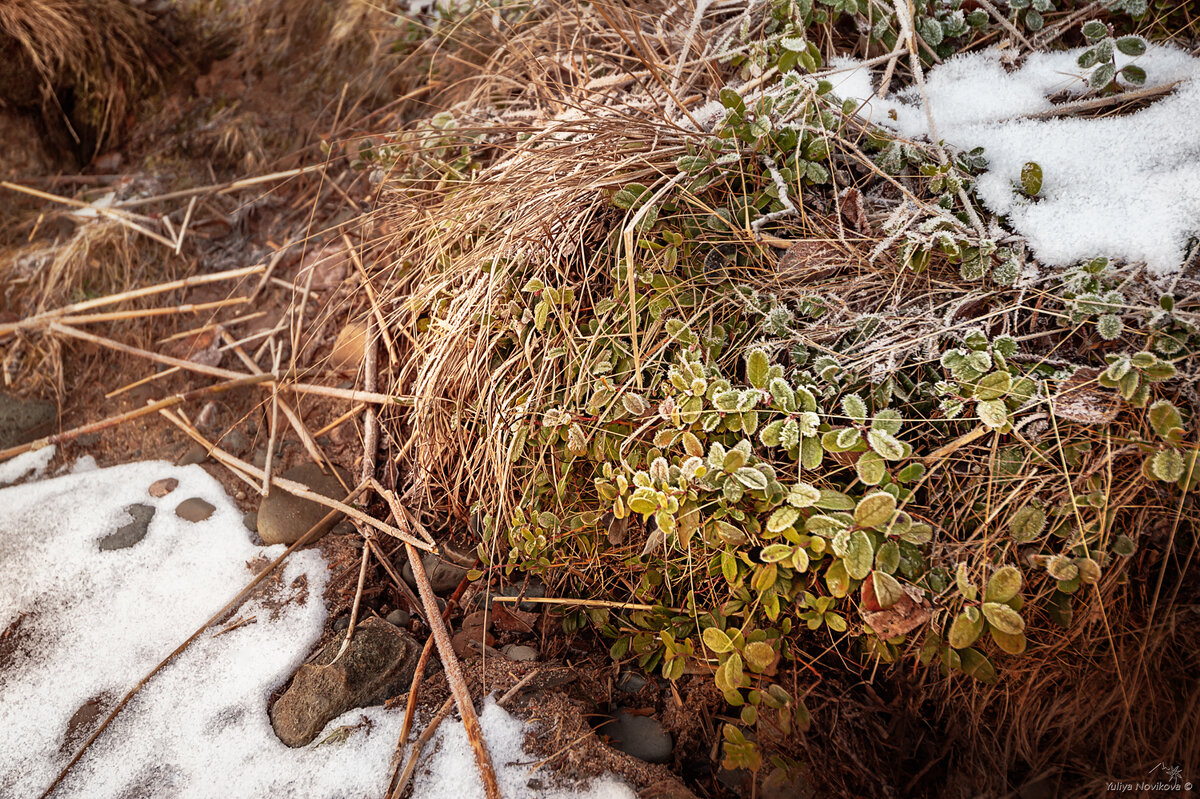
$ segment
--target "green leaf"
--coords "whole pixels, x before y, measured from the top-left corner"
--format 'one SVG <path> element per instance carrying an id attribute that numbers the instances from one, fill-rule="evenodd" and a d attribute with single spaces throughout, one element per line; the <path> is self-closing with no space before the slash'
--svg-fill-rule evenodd
<path id="1" fill-rule="evenodd" d="M 1116 48 L 1122 53 L 1131 56 L 1139 56 L 1145 53 L 1147 48 L 1145 40 L 1138 36 L 1124 36 L 1116 39 Z"/>
<path id="2" fill-rule="evenodd" d="M 844 560 L 838 559 L 825 571 L 825 577 L 826 585 L 832 596 L 837 598 L 841 598 L 846 596 L 849 590 L 849 578 Z"/>
<path id="3" fill-rule="evenodd" d="M 1002 399 L 983 400 L 977 403 L 977 412 L 980 419 L 987 427 L 994 429 L 1000 429 L 1008 424 L 1008 411 Z"/>
<path id="4" fill-rule="evenodd" d="M 1031 161 L 1025 163 L 1021 170 L 1021 182 L 1022 188 L 1026 195 L 1033 197 L 1037 196 L 1041 190 L 1043 182 L 1043 171 L 1039 164 Z"/>
<path id="5" fill-rule="evenodd" d="M 733 477 L 740 483 L 747 488 L 752 490 L 765 491 L 768 485 L 768 481 L 765 475 L 758 469 L 751 467 L 741 467 L 734 472 Z"/>
<path id="6" fill-rule="evenodd" d="M 848 417 L 855 422 L 860 424 L 866 421 L 867 409 L 865 402 L 856 394 L 848 394 L 842 398 L 842 406 L 843 410 Z"/>
<path id="7" fill-rule="evenodd" d="M 898 411 L 891 409 L 885 409 L 878 412 L 872 421 L 871 426 L 872 430 L 881 430 L 893 435 L 897 435 L 902 425 L 903 419 Z"/>
<path id="8" fill-rule="evenodd" d="M 1102 89 L 1109 85 L 1115 77 L 1116 71 L 1114 66 L 1109 63 L 1101 63 L 1092 71 L 1089 77 L 1089 82 L 1093 89 Z"/>
<path id="9" fill-rule="evenodd" d="M 981 379 L 975 387 L 975 395 L 977 399 L 986 401 L 999 399 L 1007 395 L 1012 385 L 1011 375 L 1005 371 L 997 371 L 989 374 Z"/>
<path id="10" fill-rule="evenodd" d="M 1131 64 L 1124 67 L 1120 70 L 1120 75 L 1130 84 L 1136 86 L 1140 86 L 1144 85 L 1147 79 L 1147 75 L 1144 69 L 1137 65 Z"/>
<path id="11" fill-rule="evenodd" d="M 977 640 L 983 629 L 983 618 L 978 608 L 969 605 L 954 619 L 948 634 L 948 644 L 955 649 L 963 649 L 970 646 Z"/>
<path id="12" fill-rule="evenodd" d="M 899 545 L 893 540 L 886 540 L 879 548 L 876 554 L 875 565 L 876 569 L 893 575 L 899 566 L 900 560 Z"/>
<path id="13" fill-rule="evenodd" d="M 1007 565 L 997 570 L 988 581 L 984 594 L 984 602 L 1006 603 L 1020 592 L 1022 585 L 1022 577 L 1020 571 L 1015 566 Z"/>
<path id="14" fill-rule="evenodd" d="M 1176 407 L 1170 402 L 1166 400 L 1159 400 L 1149 407 L 1148 418 L 1152 428 L 1159 437 L 1165 439 L 1170 435 L 1172 431 L 1182 429 L 1183 425 L 1182 417 Z"/>
<path id="15" fill-rule="evenodd" d="M 612 198 L 612 202 L 618 207 L 629 211 L 639 205 L 642 197 L 648 194 L 649 190 L 645 185 L 638 183 L 630 183 L 617 192 Z"/>
<path id="16" fill-rule="evenodd" d="M 798 483 L 790 489 L 786 502 L 795 508 L 803 508 L 810 507 L 818 503 L 822 498 L 822 492 L 814 487 L 806 483 Z"/>
<path id="17" fill-rule="evenodd" d="M 988 684 L 993 683 L 997 680 L 997 674 L 994 666 L 987 657 L 977 650 L 968 648 L 959 651 L 960 667 L 963 673 Z"/>
<path id="18" fill-rule="evenodd" d="M 854 579 L 863 579 L 870 573 L 874 559 L 874 553 L 870 538 L 862 531 L 855 531 L 850 536 L 846 555 L 844 561 L 847 574 Z"/>
<path id="19" fill-rule="evenodd" d="M 904 597 L 905 593 L 898 580 L 886 571 L 876 570 L 871 573 L 876 598 L 880 606 L 885 609 L 893 606 Z"/>
<path id="20" fill-rule="evenodd" d="M 896 509 L 896 499 L 891 494 L 884 492 L 878 492 L 869 495 L 860 500 L 854 510 L 854 522 L 861 527 L 880 529 L 886 526 L 891 519 Z"/>
<path id="21" fill-rule="evenodd" d="M 765 390 L 767 383 L 769 366 L 770 366 L 766 353 L 760 349 L 754 349 L 747 355 L 747 380 L 756 388 Z"/>
<path id="22" fill-rule="evenodd" d="M 1016 543 L 1026 543 L 1036 540 L 1045 528 L 1046 518 L 1045 512 L 1039 507 L 1032 505 L 1027 505 L 1016 512 L 1012 517 L 1009 524 L 1009 532 Z"/>
<path id="23" fill-rule="evenodd" d="M 1151 463 L 1151 469 L 1155 477 L 1161 481 L 1172 482 L 1179 480 L 1184 474 L 1184 462 L 1180 453 L 1174 449 L 1165 449 L 1157 452 L 1153 457 Z"/>
<path id="24" fill-rule="evenodd" d="M 1023 633 L 1025 625 L 1024 621 L 1018 612 L 1012 609 L 1009 605 L 996 602 L 985 602 L 982 608 L 984 616 L 992 627 L 1003 633 L 1014 635 Z"/>
<path id="25" fill-rule="evenodd" d="M 759 439 L 762 444 L 770 447 L 779 446 L 781 442 L 780 433 L 784 424 L 784 420 L 776 420 L 764 426 L 759 432 Z"/>
<path id="26" fill-rule="evenodd" d="M 765 546 L 760 553 L 759 557 L 762 562 L 767 563 L 776 563 L 781 562 L 792 557 L 795 548 L 792 544 L 779 543 Z"/>
<path id="27" fill-rule="evenodd" d="M 890 433 L 882 429 L 873 429 L 867 432 L 868 445 L 884 459 L 890 461 L 898 461 L 903 459 L 905 455 L 904 445 Z"/>
<path id="28" fill-rule="evenodd" d="M 999 648 L 1008 654 L 1017 655 L 1023 654 L 1026 649 L 1027 641 L 1024 633 L 1013 635 L 1003 632 L 993 627 L 990 631 L 990 635 Z"/>
<path id="29" fill-rule="evenodd" d="M 1082 29 L 1082 33 L 1089 41 L 1093 42 L 1103 38 L 1108 35 L 1108 27 L 1098 20 L 1092 19 L 1083 24 Z"/>
<path id="30" fill-rule="evenodd" d="M 874 452 L 869 451 L 862 454 L 855 464 L 856 473 L 860 481 L 866 485 L 874 486 L 879 484 L 886 472 L 885 463 L 882 457 Z"/>
<path id="31" fill-rule="evenodd" d="M 820 497 L 813 505 L 824 510 L 846 511 L 853 510 L 856 506 L 855 500 L 847 494 L 831 489 L 820 489 Z"/>
<path id="32" fill-rule="evenodd" d="M 800 511 L 795 507 L 785 505 L 774 511 L 767 521 L 767 528 L 769 532 L 775 533 L 779 533 L 791 528 L 800 515 Z"/>
<path id="33" fill-rule="evenodd" d="M 710 627 L 705 629 L 702 635 L 702 640 L 707 648 L 716 653 L 721 654 L 729 652 L 733 650 L 733 645 L 731 640 L 728 635 L 721 630 L 715 627 Z"/>
<path id="34" fill-rule="evenodd" d="M 753 672 L 760 673 L 766 671 L 775 660 L 775 653 L 772 647 L 764 642 L 752 642 L 747 644 L 743 651 L 746 663 Z"/>

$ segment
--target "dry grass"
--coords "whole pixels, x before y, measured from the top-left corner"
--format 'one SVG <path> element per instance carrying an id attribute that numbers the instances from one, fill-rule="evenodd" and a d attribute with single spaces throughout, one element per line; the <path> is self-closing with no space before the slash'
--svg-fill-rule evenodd
<path id="1" fill-rule="evenodd" d="M 126 122 L 126 116 L 146 86 L 157 80 L 158 43 L 145 14 L 123 0 L 5 0 L 0 3 L 0 45 L 14 41 L 33 70 L 33 76 L 22 74 L 20 57 L 11 66 L 7 81 L 39 80 L 36 90 L 50 115 L 57 108 L 59 124 L 71 128 L 72 123 L 88 125 L 89 130 L 71 132 L 77 144 L 86 148 L 88 158 L 112 143 Z M 74 95 L 74 112 L 63 108 L 59 96 L 65 92 Z M 4 94 L 24 93 L 23 87 L 4 85 Z"/>

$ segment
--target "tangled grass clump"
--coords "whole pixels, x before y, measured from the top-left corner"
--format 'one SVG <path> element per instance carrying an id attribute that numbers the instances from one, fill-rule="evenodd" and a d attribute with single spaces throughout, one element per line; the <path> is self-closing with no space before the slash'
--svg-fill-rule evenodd
<path id="1" fill-rule="evenodd" d="M 387 181 L 385 272 L 399 325 L 411 331 L 412 356 L 395 389 L 416 398 L 411 412 L 394 420 L 415 437 L 419 468 L 409 479 L 435 508 L 483 518 L 481 580 L 536 571 L 564 596 L 602 601 L 562 613 L 567 633 L 598 634 L 614 657 L 671 680 L 706 674 L 724 694 L 723 761 L 728 768 L 793 773 L 852 794 L 911 790 L 931 784 L 930 759 L 977 791 L 1004 793 L 1055 769 L 1064 795 L 1166 760 L 1198 766 L 1196 717 L 1178 712 L 1198 695 L 1183 676 L 1195 667 L 1187 574 L 1194 570 L 1197 396 L 1184 379 L 1197 369 L 1195 296 L 1189 276 L 1163 297 L 1129 266 L 1092 262 L 1068 273 L 1025 280 L 1023 243 L 976 205 L 970 192 L 979 153 L 943 159 L 936 146 L 892 140 L 834 97 L 820 67 L 866 3 L 752 3 L 745 12 L 648 4 L 482 8 L 507 37 L 457 98 L 359 157 Z M 908 751 L 897 774 L 866 773 L 852 766 L 863 751 L 893 759 L 901 747 L 851 723 L 834 734 L 834 720 L 866 681 L 899 698 L 908 722 L 949 745 Z M 941 41 L 968 48 L 992 23 L 948 20 Z M 886 13 L 873 21 L 881 47 L 905 27 Z M 1181 731 L 1167 742 L 1150 734 L 1157 724 Z"/>

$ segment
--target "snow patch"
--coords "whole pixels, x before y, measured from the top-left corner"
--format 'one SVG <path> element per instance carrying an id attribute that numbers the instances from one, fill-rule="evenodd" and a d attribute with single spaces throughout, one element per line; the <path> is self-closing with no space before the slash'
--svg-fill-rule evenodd
<path id="1" fill-rule="evenodd" d="M 5 486 L 14 483 L 31 474 L 35 477 L 40 476 L 46 469 L 54 456 L 57 448 L 53 445 L 20 454 L 0 463 L 0 486 Z"/>
<path id="2" fill-rule="evenodd" d="M 1123 116 L 1092 117 L 1028 118 L 1054 109 L 1052 98 L 1079 98 L 1087 89 L 1084 72 L 1075 62 L 1082 49 L 1030 55 L 1020 67 L 1009 72 L 999 49 L 958 55 L 928 72 L 926 85 L 929 107 L 937 132 L 945 143 L 963 152 L 981 146 L 990 166 L 977 182 L 977 194 L 990 211 L 1007 217 L 1012 228 L 1026 237 L 1036 257 L 1047 266 L 1065 266 L 1098 256 L 1146 264 L 1152 274 L 1162 277 L 1180 271 L 1188 240 L 1200 235 L 1200 139 L 1200 60 L 1172 47 L 1153 45 L 1137 59 L 1117 53 L 1117 69 L 1135 62 L 1147 72 L 1147 88 L 1179 85 L 1146 108 Z M 911 87 L 888 97 L 879 97 L 868 70 L 844 59 L 833 66 L 850 70 L 830 76 L 835 95 L 860 102 L 859 116 L 908 138 L 930 137 L 929 124 L 919 93 Z M 1043 192 L 1032 202 L 1019 190 L 1021 168 L 1032 160 L 1043 169 Z"/>
<path id="3" fill-rule="evenodd" d="M 6 580 L 0 595 L 0 633 L 6 633 L 0 668 L 0 796 L 39 796 L 123 695 L 243 588 L 264 561 L 281 555 L 284 546 L 258 547 L 250 542 L 237 508 L 204 469 L 149 462 L 74 473 L 0 490 L 0 565 Z M 294 552 L 283 566 L 281 580 L 267 596 L 248 600 L 227 619 L 207 630 L 143 688 L 83 756 L 56 791 L 55 797 L 304 797 L 381 796 L 387 783 L 404 712 L 377 707 L 353 710 L 332 721 L 312 745 L 299 749 L 286 748 L 274 735 L 267 713 L 268 699 L 303 661 L 320 635 L 327 614 L 321 600 L 329 570 L 318 550 Z M 521 748 L 526 726 L 495 707 L 484 713 L 485 730 L 509 797 L 527 796 L 528 767 L 510 764 L 530 760 Z M 454 745 L 456 724 L 448 719 L 439 734 L 446 744 L 430 758 L 429 773 L 455 776 L 415 795 L 436 799 L 459 799 L 476 770 L 470 752 Z M 136 502 L 156 509 L 143 539 L 129 548 L 101 552 L 97 542 L 130 520 L 124 508 Z M 176 517 L 175 506 L 197 496 L 216 506 L 211 518 L 195 524 Z M 560 794 L 604 799 L 634 795 L 610 779 L 585 792 Z M 22 457 L 20 474 L 44 467 L 53 451 L 49 448 Z M 166 477 L 178 478 L 178 488 L 162 498 L 150 497 L 149 484 Z M 345 740 L 320 743 L 342 727 Z M 94 721 L 80 726 L 87 705 Z"/>

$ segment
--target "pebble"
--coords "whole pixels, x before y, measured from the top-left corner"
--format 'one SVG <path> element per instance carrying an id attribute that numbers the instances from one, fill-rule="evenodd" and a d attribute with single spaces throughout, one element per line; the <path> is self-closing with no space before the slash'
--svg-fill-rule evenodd
<path id="1" fill-rule="evenodd" d="M 176 465 L 181 466 L 195 465 L 202 463 L 208 459 L 208 451 L 206 447 L 198 444 L 194 444 L 185 451 L 177 460 Z"/>
<path id="2" fill-rule="evenodd" d="M 250 447 L 250 442 L 247 436 L 239 430 L 235 429 L 225 434 L 218 444 L 222 448 L 238 456 L 244 454 Z"/>
<path id="3" fill-rule="evenodd" d="M 148 490 L 149 494 L 153 497 L 158 498 L 165 496 L 175 490 L 180 482 L 175 478 L 163 478 L 152 483 Z"/>
<path id="4" fill-rule="evenodd" d="M 406 611 L 401 609 L 397 609 L 392 611 L 387 615 L 386 620 L 393 625 L 397 627 L 407 627 L 411 620 L 411 615 Z"/>
<path id="5" fill-rule="evenodd" d="M 662 725 L 653 717 L 633 714 L 626 710 L 620 710 L 611 719 L 598 727 L 598 731 L 610 739 L 613 747 L 630 755 L 651 763 L 668 763 L 673 750 L 673 741 L 671 735 L 663 729 Z"/>
<path id="6" fill-rule="evenodd" d="M 528 646 L 513 644 L 509 644 L 501 650 L 505 657 L 511 661 L 520 662 L 530 662 L 539 660 L 539 654 L 537 650 Z"/>
<path id="7" fill-rule="evenodd" d="M 515 584 L 504 587 L 500 592 L 500 596 L 513 597 L 523 596 L 528 597 L 546 597 L 546 586 L 538 577 L 529 577 L 524 584 Z M 541 603 L 523 601 L 517 604 L 519 609 L 528 612 L 535 612 L 545 609 Z"/>
<path id="8" fill-rule="evenodd" d="M 332 630 L 341 632 L 349 628 L 349 615 L 343 615 L 334 620 L 331 626 Z"/>
<path id="9" fill-rule="evenodd" d="M 47 435 L 53 432 L 58 415 L 56 405 L 48 401 L 32 399 L 25 399 L 8 394 L 0 393 L 0 449 L 26 443 Z"/>
<path id="10" fill-rule="evenodd" d="M 635 694 L 639 692 L 644 688 L 648 681 L 644 676 L 633 670 L 626 670 L 621 672 L 616 685 L 617 689 L 629 694 Z"/>
<path id="11" fill-rule="evenodd" d="M 427 553 L 422 556 L 422 563 L 434 593 L 446 594 L 454 591 L 466 575 L 469 569 L 465 564 L 474 562 L 474 552 L 462 553 L 447 545 L 443 545 L 444 559 L 432 553 Z M 409 584 L 416 588 L 416 580 L 410 563 L 406 561 L 402 570 L 402 575 Z"/>
<path id="12" fill-rule="evenodd" d="M 126 506 L 124 510 L 133 520 L 99 540 L 99 547 L 101 551 L 112 551 L 129 548 L 141 541 L 147 533 L 149 524 L 155 513 L 155 508 L 150 505 L 138 503 Z"/>
<path id="13" fill-rule="evenodd" d="M 261 503 L 258 511 L 257 526 L 259 535 L 267 545 L 294 543 L 319 522 L 330 511 L 327 507 L 276 488 Z M 316 492 L 331 498 L 342 499 L 347 493 L 335 475 L 325 475 L 315 463 L 307 463 L 289 469 L 281 475 L 285 479 L 301 483 Z M 335 516 L 313 540 L 314 542 L 338 522 Z M 348 476 L 343 470 L 339 471 L 348 482 Z"/>
<path id="14" fill-rule="evenodd" d="M 251 532 L 257 532 L 258 514 L 256 511 L 249 511 L 243 515 L 243 524 L 246 529 Z"/>
<path id="15" fill-rule="evenodd" d="M 203 521 L 209 518 L 215 510 L 215 506 L 202 499 L 193 497 L 185 500 L 178 505 L 175 510 L 176 515 L 181 518 L 191 522 L 198 522 Z"/>

